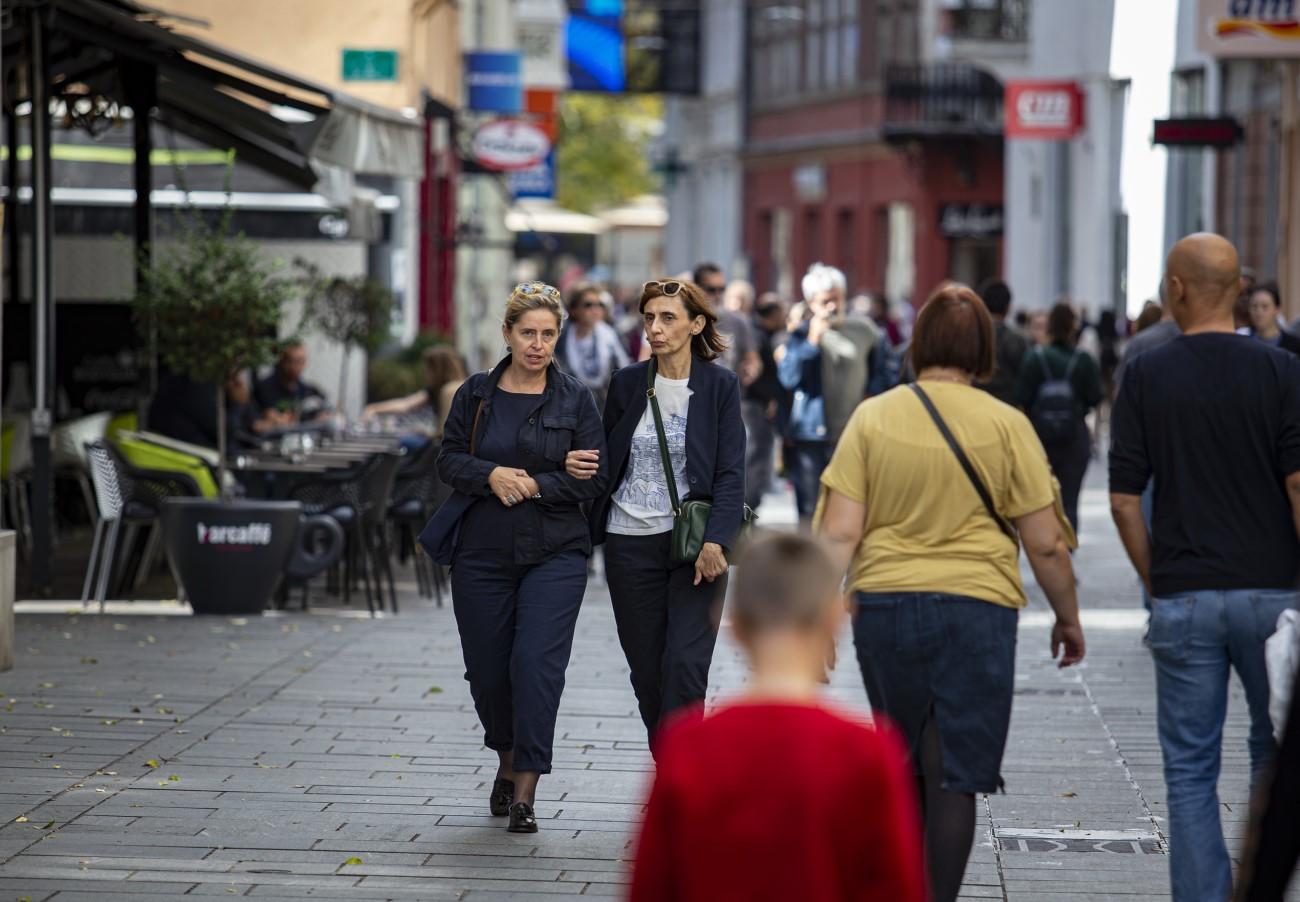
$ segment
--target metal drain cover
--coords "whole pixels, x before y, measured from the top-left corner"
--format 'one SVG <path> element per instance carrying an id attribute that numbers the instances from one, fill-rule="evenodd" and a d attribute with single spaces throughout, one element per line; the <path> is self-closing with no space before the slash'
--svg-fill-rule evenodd
<path id="1" fill-rule="evenodd" d="M 1076 829 L 1025 829 L 997 830 L 994 835 L 999 852 L 1099 852 L 1115 854 L 1165 854 L 1166 850 L 1157 834 L 1149 831 L 1099 831 Z"/>

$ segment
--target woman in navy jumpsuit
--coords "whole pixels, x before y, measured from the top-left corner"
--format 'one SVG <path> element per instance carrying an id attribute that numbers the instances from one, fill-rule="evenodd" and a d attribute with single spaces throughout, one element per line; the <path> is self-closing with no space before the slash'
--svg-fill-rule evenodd
<path id="1" fill-rule="evenodd" d="M 506 310 L 502 332 L 511 353 L 490 372 L 471 377 L 457 393 L 448 417 L 437 470 L 454 492 L 420 538 L 436 559 L 450 562 L 453 603 L 473 700 L 485 733 L 485 745 L 498 753 L 499 763 L 489 802 L 493 815 L 508 815 L 510 832 L 536 832 L 535 793 L 539 776 L 550 771 L 555 723 L 579 609 L 585 590 L 591 542 L 582 504 L 599 495 L 605 480 L 583 481 L 564 473 L 565 455 L 572 449 L 603 445 L 604 431 L 590 391 L 579 381 L 551 365 L 563 315 L 558 290 L 531 281 L 515 288 Z"/>

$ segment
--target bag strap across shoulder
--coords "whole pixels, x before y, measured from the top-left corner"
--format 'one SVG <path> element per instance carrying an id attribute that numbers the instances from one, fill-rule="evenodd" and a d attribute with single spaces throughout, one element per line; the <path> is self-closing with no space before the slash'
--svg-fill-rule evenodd
<path id="1" fill-rule="evenodd" d="M 647 368 L 647 387 L 646 394 L 654 420 L 665 478 L 670 497 L 673 515 L 679 517 L 681 508 L 660 408 L 656 397 L 655 384 L 657 372 L 657 361 L 652 357 Z"/>
<path id="2" fill-rule="evenodd" d="M 946 441 L 984 505 L 987 511 L 1005 535 L 1018 545 L 1018 538 L 1013 526 L 997 512 L 990 494 L 974 467 L 929 397 L 917 383 L 911 383 L 910 387 L 925 407 L 936 426 Z"/>

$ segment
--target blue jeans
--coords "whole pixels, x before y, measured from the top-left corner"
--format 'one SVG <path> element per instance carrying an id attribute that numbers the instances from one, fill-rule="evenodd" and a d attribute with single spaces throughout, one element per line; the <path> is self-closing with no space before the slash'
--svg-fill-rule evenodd
<path id="1" fill-rule="evenodd" d="M 1148 641 L 1156 667 L 1158 727 L 1167 790 L 1172 895 L 1175 900 L 1225 900 L 1231 896 L 1231 866 L 1221 826 L 1217 789 L 1230 667 L 1236 670 L 1245 690 L 1251 721 L 1249 740 L 1252 788 L 1276 752 L 1268 710 L 1269 689 L 1264 659 L 1264 640 L 1274 632 L 1279 614 L 1300 602 L 1300 593 L 1293 590 L 1204 591 L 1154 599 Z"/>

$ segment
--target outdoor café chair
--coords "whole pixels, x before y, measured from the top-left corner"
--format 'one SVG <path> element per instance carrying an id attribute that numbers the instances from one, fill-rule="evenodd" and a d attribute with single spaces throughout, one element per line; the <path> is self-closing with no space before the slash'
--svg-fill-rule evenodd
<path id="1" fill-rule="evenodd" d="M 105 441 L 97 441 L 86 446 L 98 511 L 91 553 L 83 586 L 82 605 L 89 603 L 92 584 L 102 614 L 114 570 L 119 568 L 119 541 L 125 528 L 126 534 L 120 549 L 129 554 L 137 530 L 143 526 L 152 530 L 140 563 L 147 573 L 157 546 L 158 521 L 163 501 L 168 497 L 197 496 L 201 493 L 195 481 L 184 473 L 143 469 L 129 464 L 111 444 Z"/>
<path id="2" fill-rule="evenodd" d="M 346 470 L 322 473 L 299 482 L 290 489 L 288 497 L 301 503 L 306 514 L 325 514 L 337 520 L 343 528 L 347 543 L 344 559 L 342 586 L 344 604 L 349 604 L 355 578 L 359 573 L 370 613 L 374 615 L 376 596 L 381 610 L 385 602 L 381 580 L 386 571 L 393 600 L 393 612 L 397 610 L 394 584 L 391 569 L 387 564 L 387 542 L 377 528 L 382 526 L 400 456 L 394 454 L 378 453 L 369 456 L 361 463 Z"/>
<path id="3" fill-rule="evenodd" d="M 397 474 L 392 501 L 388 508 L 388 519 L 397 532 L 399 560 L 404 561 L 408 556 L 412 558 L 419 594 L 425 598 L 436 598 L 438 607 L 442 606 L 446 576 L 442 568 L 434 564 L 417 546 L 416 537 L 450 490 L 440 479 L 436 470 L 436 460 L 440 451 L 440 443 L 431 440 L 420 450 L 406 459 Z"/>

